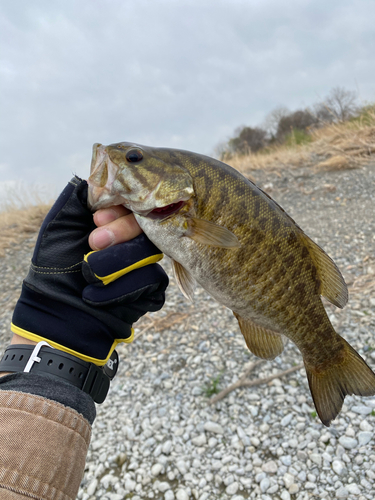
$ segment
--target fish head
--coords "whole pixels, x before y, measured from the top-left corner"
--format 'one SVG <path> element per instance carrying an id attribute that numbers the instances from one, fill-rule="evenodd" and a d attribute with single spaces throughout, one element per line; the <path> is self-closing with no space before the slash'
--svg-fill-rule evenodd
<path id="1" fill-rule="evenodd" d="M 122 205 L 137 214 L 157 219 L 163 219 L 178 211 L 194 196 L 193 181 L 188 171 L 173 158 L 172 150 L 163 149 L 162 155 L 158 149 L 125 142 L 105 146 L 100 144 L 94 144 L 90 176 L 88 180 L 88 204 L 93 211 L 115 205 Z M 167 151 L 171 151 L 170 157 Z"/>

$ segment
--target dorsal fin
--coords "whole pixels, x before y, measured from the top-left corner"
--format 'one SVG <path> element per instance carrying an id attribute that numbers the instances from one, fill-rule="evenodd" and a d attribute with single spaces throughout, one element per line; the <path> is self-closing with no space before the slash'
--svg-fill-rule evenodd
<path id="1" fill-rule="evenodd" d="M 255 323 L 248 319 L 244 319 L 236 313 L 234 311 L 234 314 L 238 321 L 242 333 L 245 339 L 247 346 L 252 353 L 261 358 L 266 359 L 273 359 L 277 356 L 282 353 L 286 340 L 284 336 L 278 333 L 255 324 Z"/>
<path id="2" fill-rule="evenodd" d="M 313 241 L 305 234 L 303 232 L 301 235 L 304 242 L 308 248 L 311 257 L 316 267 L 321 284 L 321 294 L 333 304 L 342 309 L 346 304 L 348 300 L 348 292 L 346 284 L 342 275 L 338 268 L 331 258 Z"/>

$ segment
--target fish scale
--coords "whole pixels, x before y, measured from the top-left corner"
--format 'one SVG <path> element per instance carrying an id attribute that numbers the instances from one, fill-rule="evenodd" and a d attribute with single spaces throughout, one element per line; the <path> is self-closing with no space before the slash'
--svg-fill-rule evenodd
<path id="1" fill-rule="evenodd" d="M 140 226 L 154 244 L 171 259 L 178 284 L 185 296 L 192 297 L 195 280 L 220 303 L 231 309 L 236 317 L 248 347 L 256 355 L 270 360 L 281 354 L 284 346 L 284 335 L 296 344 L 303 357 L 312 397 L 319 416 L 326 426 L 339 414 L 346 394 L 375 395 L 375 375 L 356 351 L 336 333 L 330 322 L 321 300 L 321 294 L 338 307 L 343 307 L 347 301 L 347 288 L 339 270 L 321 248 L 313 242 L 272 198 L 230 166 L 209 157 L 190 152 L 164 148 L 154 148 L 124 142 L 107 146 L 95 145 L 89 187 L 89 202 L 93 210 L 121 203 L 133 212 Z"/>

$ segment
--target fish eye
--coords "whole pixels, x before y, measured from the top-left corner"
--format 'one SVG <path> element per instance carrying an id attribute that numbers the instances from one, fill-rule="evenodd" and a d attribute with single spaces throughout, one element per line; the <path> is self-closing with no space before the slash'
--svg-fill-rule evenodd
<path id="1" fill-rule="evenodd" d="M 130 149 L 126 154 L 126 159 L 128 162 L 135 163 L 141 161 L 143 158 L 143 154 L 141 150 L 137 149 Z"/>

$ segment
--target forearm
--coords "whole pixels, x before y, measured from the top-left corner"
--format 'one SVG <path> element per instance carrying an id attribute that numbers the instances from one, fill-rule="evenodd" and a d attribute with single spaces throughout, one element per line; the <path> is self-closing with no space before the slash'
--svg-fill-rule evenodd
<path id="1" fill-rule="evenodd" d="M 95 404 L 90 396 L 72 385 L 49 377 L 28 373 L 0 374 L 0 472 L 0 498 L 5 499 L 14 499 L 32 495 L 37 499 L 50 500 L 58 498 L 75 499 L 84 471 L 85 461 L 91 433 L 91 425 L 95 417 Z M 15 335 L 12 340 L 12 344 L 34 344 Z"/>

